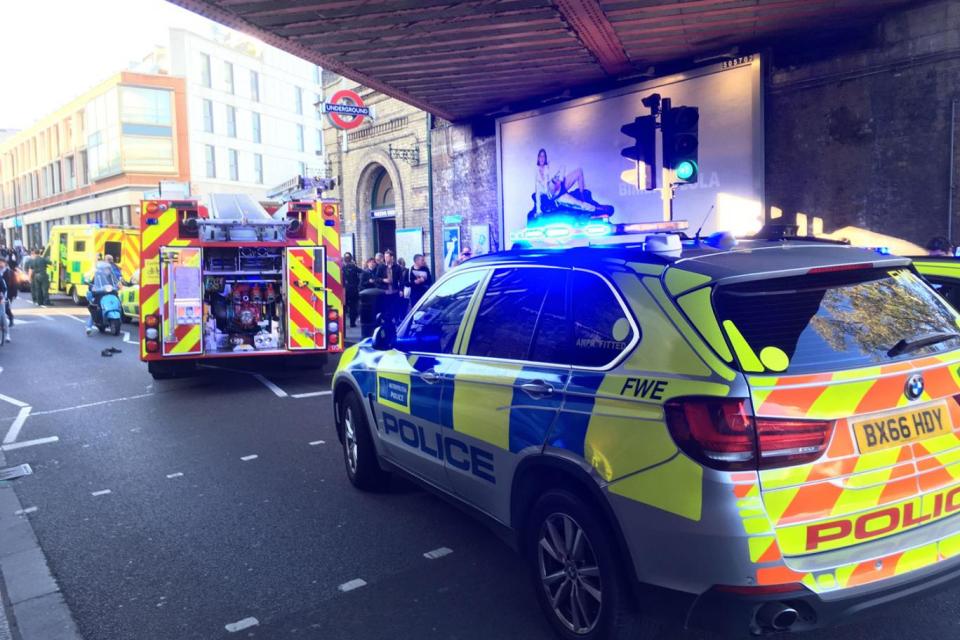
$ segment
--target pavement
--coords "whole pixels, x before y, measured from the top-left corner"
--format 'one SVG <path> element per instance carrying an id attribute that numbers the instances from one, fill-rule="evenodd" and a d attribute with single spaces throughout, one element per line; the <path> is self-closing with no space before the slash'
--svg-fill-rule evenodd
<path id="1" fill-rule="evenodd" d="M 5 441 L 17 424 L 16 437 L 2 445 L 0 468 L 29 463 L 34 473 L 0 485 L 0 567 L 3 577 L 0 640 L 168 640 L 254 638 L 262 639 L 385 640 L 433 638 L 468 640 L 555 638 L 538 609 L 526 574 L 513 551 L 471 516 L 407 482 L 395 478 L 388 492 L 365 495 L 348 483 L 333 425 L 329 384 L 333 361 L 324 369 L 205 368 L 192 377 L 154 383 L 137 357 L 136 346 L 116 337 L 83 335 L 83 311 L 60 299 L 48 310 L 18 304 L 12 344 L 0 348 L 0 435 Z M 888 640 L 917 637 L 950 639 L 960 636 L 960 593 L 954 589 L 913 602 L 891 604 L 888 609 L 845 627 L 805 636 L 811 640 Z M 705 636 L 670 627 L 662 640 L 704 640 Z M 123 351 L 107 359 L 100 352 L 111 345 Z"/>

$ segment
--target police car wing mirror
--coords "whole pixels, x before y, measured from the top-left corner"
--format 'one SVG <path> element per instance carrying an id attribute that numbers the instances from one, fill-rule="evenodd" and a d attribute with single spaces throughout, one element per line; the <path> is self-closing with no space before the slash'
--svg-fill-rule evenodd
<path id="1" fill-rule="evenodd" d="M 387 318 L 382 314 L 378 314 L 377 319 L 377 327 L 374 331 L 372 345 L 375 350 L 388 350 L 394 348 L 396 341 L 396 330 L 391 320 Z"/>

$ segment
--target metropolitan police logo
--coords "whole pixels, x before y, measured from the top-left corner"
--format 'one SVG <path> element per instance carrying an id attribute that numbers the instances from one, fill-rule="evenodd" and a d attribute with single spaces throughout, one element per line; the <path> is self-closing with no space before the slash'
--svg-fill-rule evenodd
<path id="1" fill-rule="evenodd" d="M 916 400 L 924 393 L 924 381 L 921 374 L 914 374 L 908 378 L 905 387 L 905 396 L 910 400 Z"/>

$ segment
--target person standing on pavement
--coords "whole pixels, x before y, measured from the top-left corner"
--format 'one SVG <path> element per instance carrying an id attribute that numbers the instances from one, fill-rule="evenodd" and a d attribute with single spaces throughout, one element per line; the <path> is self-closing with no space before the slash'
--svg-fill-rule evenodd
<path id="1" fill-rule="evenodd" d="M 17 274 L 13 273 L 13 268 L 10 264 L 7 258 L 0 258 L 0 278 L 7 286 L 7 293 L 4 297 L 6 309 L 4 310 L 10 323 L 11 328 L 13 325 L 13 300 L 19 292 L 19 287 L 17 281 Z"/>
<path id="2" fill-rule="evenodd" d="M 372 288 L 378 288 L 376 276 L 377 261 L 373 258 L 367 258 L 366 265 L 361 275 L 360 290 Z"/>
<path id="3" fill-rule="evenodd" d="M 18 285 L 16 276 L 12 267 L 10 267 L 6 258 L 0 257 L 0 279 L 5 287 L 6 291 L 3 297 L 4 301 L 3 303 L 4 309 L 0 310 L 5 313 L 9 321 L 7 339 L 9 342 L 9 327 L 12 327 L 14 323 L 14 316 L 12 310 L 12 301 L 18 296 Z"/>
<path id="4" fill-rule="evenodd" d="M 33 284 L 32 277 L 30 276 L 32 267 L 32 262 L 36 252 L 29 252 L 22 263 L 22 268 L 28 276 L 28 280 L 30 284 L 31 303 L 37 304 L 37 299 L 35 295 L 35 288 Z"/>
<path id="5" fill-rule="evenodd" d="M 38 251 L 34 251 L 34 256 L 31 262 L 30 276 L 32 289 L 34 289 L 34 302 L 40 306 L 50 306 L 49 291 L 49 280 L 48 269 L 51 264 L 49 259 Z"/>
<path id="6" fill-rule="evenodd" d="M 384 264 L 385 260 L 384 255 L 385 254 L 381 252 L 377 252 L 374 257 L 375 263 L 376 261 L 377 266 Z"/>
<path id="7" fill-rule="evenodd" d="M 395 322 L 400 311 L 400 287 L 402 287 L 402 271 L 399 265 L 395 263 L 392 250 L 387 250 L 384 254 L 384 263 L 377 266 L 375 276 L 377 284 L 384 292 L 382 300 L 382 310 L 385 316 Z"/>
<path id="8" fill-rule="evenodd" d="M 433 282 L 431 273 L 422 254 L 416 254 L 413 259 L 413 265 L 410 270 L 409 280 L 410 284 L 410 302 L 411 308 L 416 305 L 420 298 L 422 298 Z"/>
<path id="9" fill-rule="evenodd" d="M 359 296 L 362 272 L 354 261 L 351 253 L 347 252 L 343 258 L 343 278 L 345 293 L 346 314 L 349 320 L 349 327 L 355 327 L 359 309 Z"/>

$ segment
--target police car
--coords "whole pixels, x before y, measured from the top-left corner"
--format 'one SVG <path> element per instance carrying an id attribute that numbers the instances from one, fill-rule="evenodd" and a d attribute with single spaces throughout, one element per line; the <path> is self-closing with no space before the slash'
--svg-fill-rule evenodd
<path id="1" fill-rule="evenodd" d="M 561 638 L 653 638 L 662 614 L 676 612 L 688 625 L 739 635 L 809 630 L 922 591 L 941 591 L 960 571 L 960 318 L 917 273 L 909 260 L 865 249 L 799 240 L 754 240 L 723 248 L 668 236 L 647 236 L 645 242 L 551 250 L 529 249 L 477 257 L 443 276 L 393 334 L 388 328 L 344 352 L 333 381 L 336 421 L 349 478 L 360 490 L 380 489 L 391 472 L 401 472 L 466 505 L 509 534 L 529 567 L 542 609 Z"/>

